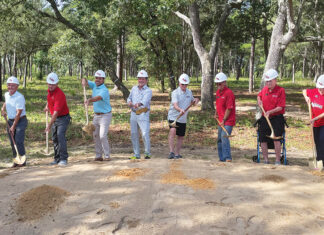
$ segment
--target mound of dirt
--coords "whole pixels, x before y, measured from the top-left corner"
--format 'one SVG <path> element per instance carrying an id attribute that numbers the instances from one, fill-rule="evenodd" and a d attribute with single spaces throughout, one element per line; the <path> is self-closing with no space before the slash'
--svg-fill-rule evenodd
<path id="1" fill-rule="evenodd" d="M 210 189 L 214 188 L 214 183 L 210 179 L 202 178 L 198 178 L 188 179 L 186 175 L 180 170 L 178 169 L 181 165 L 181 161 L 175 161 L 177 162 L 173 162 L 170 166 L 170 171 L 163 175 L 161 181 L 162 183 L 167 184 L 175 184 L 188 186 L 194 189 Z"/>
<path id="2" fill-rule="evenodd" d="M 116 171 L 114 175 L 118 177 L 122 177 L 127 178 L 131 180 L 135 180 L 137 177 L 145 175 L 147 171 L 146 169 L 136 168 L 130 168 L 132 169 L 127 169 Z"/>
<path id="3" fill-rule="evenodd" d="M 311 174 L 317 176 L 324 177 L 324 171 L 311 171 Z"/>
<path id="4" fill-rule="evenodd" d="M 263 176 L 258 180 L 265 182 L 272 182 L 279 183 L 287 180 L 283 177 L 278 175 L 265 175 Z"/>
<path id="5" fill-rule="evenodd" d="M 19 221 L 35 220 L 40 218 L 49 213 L 54 211 L 65 201 L 65 197 L 70 195 L 70 193 L 60 188 L 53 186 L 45 185 L 45 184 L 39 187 L 34 188 L 22 194 L 17 201 L 15 209 L 16 213 L 19 217 Z"/>

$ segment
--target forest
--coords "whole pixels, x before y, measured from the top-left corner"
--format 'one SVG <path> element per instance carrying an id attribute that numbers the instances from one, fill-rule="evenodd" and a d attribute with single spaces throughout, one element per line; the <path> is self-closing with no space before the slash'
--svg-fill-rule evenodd
<path id="1" fill-rule="evenodd" d="M 316 80 L 319 75 L 323 73 L 323 39 L 324 29 L 323 22 L 324 2 L 319 0 L 308 1 L 302 0 L 280 0 L 276 1 L 262 0 L 215 1 L 205 0 L 198 1 L 188 0 L 134 0 L 130 1 L 112 0 L 46 0 L 2 0 L 0 4 L 1 22 L 0 35 L 0 80 L 3 84 L 7 77 L 13 75 L 21 79 L 24 89 L 30 80 L 42 80 L 50 72 L 55 70 L 61 77 L 66 75 L 78 77 L 91 76 L 99 68 L 107 71 L 110 79 L 123 95 L 124 99 L 128 96 L 129 90 L 125 85 L 129 77 L 135 76 L 139 69 L 146 69 L 150 75 L 160 82 L 161 92 L 169 92 L 176 88 L 177 78 L 183 71 L 193 77 L 201 77 L 201 97 L 203 110 L 213 109 L 213 79 L 215 74 L 221 71 L 238 80 L 242 77 L 249 77 L 249 93 L 255 91 L 255 78 L 260 78 L 266 69 L 273 68 L 278 70 L 281 78 L 290 78 L 293 84 L 296 78 Z"/>

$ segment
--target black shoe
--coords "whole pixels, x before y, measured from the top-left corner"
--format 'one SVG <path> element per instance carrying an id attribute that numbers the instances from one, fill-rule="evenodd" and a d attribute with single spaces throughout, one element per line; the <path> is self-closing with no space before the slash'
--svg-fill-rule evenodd
<path id="1" fill-rule="evenodd" d="M 171 151 L 168 157 L 168 159 L 174 159 L 175 158 L 175 154 L 172 152 Z"/>
<path id="2" fill-rule="evenodd" d="M 175 159 L 179 159 L 183 157 L 181 155 L 177 155 L 176 154 Z"/>

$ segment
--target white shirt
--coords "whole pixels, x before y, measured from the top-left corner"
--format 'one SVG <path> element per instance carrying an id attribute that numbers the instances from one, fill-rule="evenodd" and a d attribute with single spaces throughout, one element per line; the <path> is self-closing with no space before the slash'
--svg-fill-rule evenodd
<path id="1" fill-rule="evenodd" d="M 180 89 L 182 88 L 178 87 L 177 89 L 172 92 L 172 97 L 170 106 L 168 114 L 168 120 L 172 120 L 172 121 L 176 120 L 176 119 L 180 113 L 180 112 L 175 109 L 174 104 L 175 103 L 177 103 L 180 108 L 184 110 L 189 106 L 194 99 L 191 90 L 187 89 L 186 90 L 185 92 Z M 188 110 L 186 113 L 177 120 L 177 122 L 182 123 L 186 123 L 187 121 Z"/>
<path id="2" fill-rule="evenodd" d="M 140 103 L 144 105 L 140 107 L 144 107 L 148 108 L 149 111 L 150 109 L 150 104 L 152 96 L 152 90 L 146 85 L 144 85 L 141 90 L 140 88 L 139 90 L 138 86 L 133 86 L 133 87 L 127 100 L 127 103 L 131 101 L 133 104 Z"/>
<path id="3" fill-rule="evenodd" d="M 5 94 L 5 98 L 6 108 L 7 114 L 9 119 L 13 119 L 15 118 L 17 113 L 17 109 L 22 110 L 21 116 L 25 116 L 26 114 L 25 103 L 25 99 L 23 95 L 17 91 L 12 95 L 10 97 L 9 92 L 6 92 Z"/>

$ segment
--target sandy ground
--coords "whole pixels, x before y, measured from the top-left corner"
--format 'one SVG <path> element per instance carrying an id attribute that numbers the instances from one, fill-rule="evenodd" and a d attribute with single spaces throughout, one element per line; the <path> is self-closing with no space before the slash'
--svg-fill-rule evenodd
<path id="1" fill-rule="evenodd" d="M 128 161 L 129 154 L 112 154 L 113 161 L 93 162 L 93 149 L 89 147 L 73 151 L 68 167 L 47 166 L 51 158 L 31 161 L 29 166 L 17 170 L 5 169 L 0 171 L 0 234 L 197 234 L 324 234 L 324 177 L 312 174 L 307 165 L 306 153 L 287 153 L 292 157 L 290 166 L 278 166 L 253 163 L 250 158 L 238 157 L 252 154 L 247 150 L 234 150 L 234 163 L 222 163 L 217 161 L 215 149 L 184 149 L 184 160 L 169 160 L 165 158 L 166 146 L 155 147 L 152 160 Z M 38 219 L 21 221 L 16 208 L 17 201 L 25 192 L 45 184 L 70 192 L 64 202 L 55 210 Z M 138 177 L 123 177 L 117 172 L 136 169 L 142 170 Z M 187 182 L 195 182 L 196 178 L 209 181 L 208 187 L 197 188 Z M 168 182 L 165 177 L 178 177 L 182 179 Z M 113 149 L 114 153 L 131 150 Z"/>

